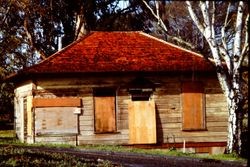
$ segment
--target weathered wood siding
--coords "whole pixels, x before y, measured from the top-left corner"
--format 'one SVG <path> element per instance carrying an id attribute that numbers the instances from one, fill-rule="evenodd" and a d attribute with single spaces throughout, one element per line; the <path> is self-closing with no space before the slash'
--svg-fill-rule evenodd
<path id="1" fill-rule="evenodd" d="M 64 136 L 63 133 L 59 136 L 47 137 L 35 136 L 35 141 L 38 142 L 66 142 L 78 144 L 129 144 L 129 127 L 128 104 L 131 99 L 131 97 L 127 90 L 127 83 L 136 78 L 132 76 L 120 77 L 92 77 L 88 76 L 80 78 L 56 78 L 40 79 L 36 81 L 36 87 L 33 87 L 33 98 L 63 98 L 67 97 L 74 98 L 80 98 L 83 104 L 80 106 L 81 112 L 77 114 L 78 120 L 78 136 Z M 185 142 L 222 142 L 226 141 L 227 133 L 227 108 L 225 99 L 215 76 L 196 77 L 195 80 L 200 81 L 204 84 L 205 108 L 205 124 L 206 130 L 198 131 L 182 131 L 182 123 L 181 86 L 183 81 L 192 81 L 193 77 L 187 77 L 182 75 L 183 76 L 158 76 L 146 77 L 151 81 L 157 85 L 150 99 L 155 101 L 156 126 L 157 132 L 156 131 L 157 143 L 182 143 L 185 139 Z M 99 134 L 95 132 L 94 112 L 95 108 L 94 102 L 93 89 L 98 87 L 113 87 L 117 88 L 116 95 L 116 133 L 111 133 Z M 17 120 L 16 126 L 20 128 L 20 124 Z M 16 109 L 18 115 L 20 109 Z M 18 96 L 16 101 L 21 100 Z M 22 133 L 19 129 L 18 134 Z"/>
<path id="2" fill-rule="evenodd" d="M 175 143 L 186 142 L 215 142 L 226 141 L 227 133 L 227 107 L 225 99 L 217 80 L 213 77 L 204 77 L 199 79 L 204 83 L 205 95 L 205 108 L 206 112 L 205 119 L 205 125 L 207 130 L 201 131 L 182 131 L 182 113 L 181 96 L 181 83 L 178 78 L 174 79 L 175 78 L 170 79 L 169 81 L 166 79 L 164 84 L 154 92 L 155 98 L 157 111 L 157 122 L 158 138 L 159 142 L 168 143 Z"/>
<path id="3" fill-rule="evenodd" d="M 14 103 L 15 111 L 14 113 L 15 119 L 14 121 L 16 134 L 19 139 L 23 142 L 33 142 L 31 141 L 32 135 L 32 112 L 31 114 L 32 106 L 32 98 L 33 98 L 32 94 L 32 90 L 33 90 L 35 85 L 31 82 L 33 81 L 28 81 L 20 85 L 15 89 L 14 94 L 15 92 Z"/>

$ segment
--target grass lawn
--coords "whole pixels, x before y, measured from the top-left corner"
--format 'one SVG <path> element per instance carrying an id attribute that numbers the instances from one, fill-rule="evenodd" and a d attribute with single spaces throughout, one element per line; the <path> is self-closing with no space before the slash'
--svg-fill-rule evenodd
<path id="1" fill-rule="evenodd" d="M 121 152 L 126 152 L 137 153 L 153 155 L 162 155 L 177 156 L 186 157 L 203 158 L 219 160 L 234 161 L 246 162 L 247 160 L 238 156 L 235 154 L 223 154 L 211 155 L 203 154 L 205 155 L 199 154 L 187 153 L 183 153 L 183 152 L 171 149 L 172 150 L 166 149 L 147 149 L 133 148 L 129 148 L 124 146 L 108 145 L 87 145 L 83 146 L 77 146 L 77 148 L 85 149 L 98 150 L 106 151 Z"/>
<path id="2" fill-rule="evenodd" d="M 59 153 L 55 153 L 39 151 L 40 152 L 36 151 L 29 150 L 22 148 L 17 148 L 10 146 L 0 147 L 0 166 L 28 166 L 26 167 L 33 166 L 52 166 L 50 167 L 55 166 L 66 167 L 70 166 L 79 167 L 111 167 L 115 166 L 109 161 L 102 161 L 100 162 L 92 159 L 82 158 L 72 155 L 65 154 Z"/>
<path id="3" fill-rule="evenodd" d="M 0 138 L 14 138 L 15 136 L 14 130 L 0 130 Z"/>
<path id="4" fill-rule="evenodd" d="M 13 145 L 26 146 L 33 146 L 48 147 L 53 148 L 53 147 L 81 149 L 88 150 L 123 152 L 137 153 L 155 155 L 185 156 L 189 157 L 202 158 L 221 160 L 233 161 L 246 162 L 246 159 L 241 158 L 234 154 L 207 155 L 202 155 L 183 153 L 179 151 L 174 150 L 160 149 L 145 149 L 131 148 L 123 146 L 109 145 L 85 145 L 76 147 L 71 145 L 53 144 L 28 144 L 20 143 L 15 137 L 14 131 L 9 130 L 7 131 L 0 131 L 0 166 L 42 166 L 49 163 L 49 167 L 50 166 L 58 165 L 63 166 L 115 166 L 109 161 L 98 162 L 91 160 L 79 158 L 74 156 L 70 155 L 55 153 L 52 154 L 40 152 L 35 152 L 21 148 L 16 148 L 12 147 Z M 5 147 L 7 143 L 9 147 Z M 3 148 L 1 145 L 5 145 Z"/>

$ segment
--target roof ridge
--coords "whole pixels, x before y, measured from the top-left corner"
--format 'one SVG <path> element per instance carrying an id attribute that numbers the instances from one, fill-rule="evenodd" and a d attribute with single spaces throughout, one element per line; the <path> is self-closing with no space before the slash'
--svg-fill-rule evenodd
<path id="1" fill-rule="evenodd" d="M 180 46 L 174 44 L 166 41 L 164 40 L 153 36 L 141 31 L 141 32 L 138 33 L 140 34 L 153 39 L 158 41 L 169 45 L 178 49 L 180 49 L 184 51 L 195 55 L 203 58 L 205 57 L 201 54 L 193 51 L 192 51 Z"/>
<path id="2" fill-rule="evenodd" d="M 124 30 L 119 30 L 115 31 L 117 30 L 111 31 L 101 31 L 93 30 L 89 32 L 93 33 L 97 33 L 95 32 L 99 33 L 97 32 L 104 33 L 133 33 L 138 32 L 142 32 L 144 31 L 138 30 L 130 30 L 122 31 Z"/>

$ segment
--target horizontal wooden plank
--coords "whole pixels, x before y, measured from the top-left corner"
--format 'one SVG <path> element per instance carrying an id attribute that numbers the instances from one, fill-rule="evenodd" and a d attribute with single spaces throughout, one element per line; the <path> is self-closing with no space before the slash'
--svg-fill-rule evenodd
<path id="1" fill-rule="evenodd" d="M 49 136 L 51 137 L 45 136 L 47 137 L 35 137 L 35 142 L 42 143 L 49 143 L 53 144 L 54 143 L 59 144 L 59 143 L 63 144 L 67 144 L 76 145 L 76 136 L 63 136 L 57 137 Z"/>
<path id="2" fill-rule="evenodd" d="M 220 107 L 206 107 L 206 111 L 207 115 L 211 115 L 211 114 L 220 116 L 227 117 L 228 115 L 228 111 L 227 107 L 222 107 L 224 108 Z"/>
<path id="3" fill-rule="evenodd" d="M 117 118 L 119 119 L 117 120 L 121 120 L 124 121 L 128 120 L 128 114 L 119 114 Z"/>
<path id="4" fill-rule="evenodd" d="M 181 122 L 181 118 L 179 117 L 170 117 L 166 119 L 163 119 L 157 118 L 157 124 L 161 125 L 162 124 L 174 123 L 178 123 Z"/>
<path id="5" fill-rule="evenodd" d="M 94 126 L 94 119 L 92 120 L 83 120 L 85 121 L 80 120 L 79 124 L 81 125 L 79 126 Z"/>
<path id="6" fill-rule="evenodd" d="M 172 128 L 179 128 L 179 130 L 181 130 L 182 124 L 183 123 L 178 122 L 180 123 L 168 123 L 160 125 L 163 127 L 161 128 L 167 128 L 165 129 L 169 128 L 171 129 Z"/>
<path id="7" fill-rule="evenodd" d="M 91 145 L 96 144 L 100 145 L 100 144 L 115 145 L 119 144 L 121 145 L 126 144 L 128 143 L 128 139 L 110 140 L 106 139 L 108 140 L 100 140 L 84 139 L 78 139 L 78 144 L 81 145 L 86 145 L 90 144 Z"/>
<path id="8" fill-rule="evenodd" d="M 75 89 L 71 88 L 62 88 L 60 89 L 43 89 L 33 90 L 33 92 L 35 95 L 48 94 L 52 93 L 55 94 L 68 94 L 66 95 L 71 94 L 80 94 L 78 93 L 82 94 L 85 93 L 83 94 L 89 93 L 83 90 L 84 89 L 74 88 Z"/>
<path id="9" fill-rule="evenodd" d="M 183 143 L 163 143 L 161 144 L 155 144 L 139 145 L 124 145 L 127 146 L 132 147 L 149 149 L 156 148 L 163 149 L 176 147 L 174 148 L 181 148 L 183 147 Z M 226 146 L 226 142 L 187 142 L 185 143 L 186 147 L 187 148 L 194 147 L 198 148 L 207 147 L 224 147 Z"/>
<path id="10" fill-rule="evenodd" d="M 124 121 L 119 121 L 117 122 L 117 126 L 118 130 L 122 130 L 125 129 L 125 130 L 129 128 L 128 121 L 128 120 Z"/>
<path id="11" fill-rule="evenodd" d="M 203 131 L 195 131 L 189 132 L 183 131 L 181 132 L 180 132 L 179 136 L 186 137 L 195 137 L 197 136 L 201 137 L 205 136 L 203 137 L 208 137 L 213 136 L 211 137 L 216 136 L 227 136 L 227 132 L 219 132 Z"/>
<path id="12" fill-rule="evenodd" d="M 198 153 L 211 153 L 211 148 L 209 147 L 199 147 L 195 149 L 195 152 Z"/>
<path id="13" fill-rule="evenodd" d="M 33 99 L 33 107 L 79 107 L 83 104 L 81 104 L 81 99 L 79 98 L 37 98 Z"/>
<path id="14" fill-rule="evenodd" d="M 180 137 L 181 138 L 176 137 L 175 140 L 175 142 L 183 142 L 184 138 L 186 142 L 223 142 L 227 141 L 227 136 L 209 136 L 207 137 L 199 136 L 197 137 L 190 137 L 186 138 Z M 164 142 L 168 142 L 166 141 L 164 140 Z"/>
<path id="15" fill-rule="evenodd" d="M 175 138 L 170 138 L 164 137 L 163 140 L 164 143 L 174 143 L 183 142 L 185 138 L 185 141 L 188 142 L 223 142 L 227 141 L 227 136 L 210 136 L 206 137 L 202 136 L 191 137 L 187 137 L 183 138 L 185 137 L 179 136 L 175 136 Z"/>
<path id="16" fill-rule="evenodd" d="M 207 129 L 208 131 L 219 132 L 227 132 L 228 127 L 226 126 L 222 127 L 224 126 L 220 127 L 208 127 Z"/>
<path id="17" fill-rule="evenodd" d="M 206 94 L 216 94 L 223 93 L 221 89 L 222 88 L 206 88 L 205 91 Z"/>
<path id="18" fill-rule="evenodd" d="M 125 134 L 125 135 L 118 132 L 119 133 L 114 133 L 102 134 L 98 134 L 84 135 L 80 135 L 78 136 L 78 140 L 86 140 L 101 141 L 106 141 L 110 140 L 110 141 L 114 140 L 112 141 L 119 140 L 128 139 L 128 135 Z"/>
<path id="19" fill-rule="evenodd" d="M 94 130 L 94 124 L 93 126 L 85 125 L 80 125 L 80 131 L 91 131 L 93 134 Z"/>
<path id="20" fill-rule="evenodd" d="M 84 115 L 79 117 L 80 122 L 89 121 L 94 121 L 94 116 L 92 115 Z"/>
<path id="21" fill-rule="evenodd" d="M 224 121 L 226 122 L 207 122 L 207 127 L 225 127 L 226 126 L 227 127 L 228 126 L 228 122 Z"/>
<path id="22" fill-rule="evenodd" d="M 229 119 L 225 116 L 226 117 L 219 116 L 215 114 L 214 115 L 210 115 L 206 116 L 206 121 L 209 122 L 227 122 L 228 120 Z"/>

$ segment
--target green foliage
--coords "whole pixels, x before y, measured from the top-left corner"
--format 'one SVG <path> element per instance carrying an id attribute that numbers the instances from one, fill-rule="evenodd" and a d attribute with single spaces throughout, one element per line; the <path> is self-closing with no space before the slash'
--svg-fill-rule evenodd
<path id="1" fill-rule="evenodd" d="M 14 98 L 13 89 L 13 84 L 9 83 L 1 83 L 0 81 L 0 126 L 1 124 L 0 129 L 10 129 L 14 127 L 7 124 L 9 124 L 13 122 L 14 118 L 14 106 L 13 102 Z"/>

